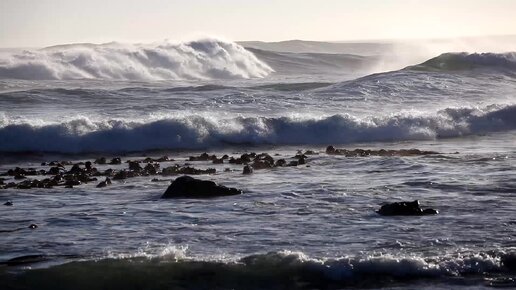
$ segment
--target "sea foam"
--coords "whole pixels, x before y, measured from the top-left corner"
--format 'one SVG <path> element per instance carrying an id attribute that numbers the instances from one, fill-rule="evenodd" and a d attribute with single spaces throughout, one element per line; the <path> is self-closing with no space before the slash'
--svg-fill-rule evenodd
<path id="1" fill-rule="evenodd" d="M 171 116 L 145 121 L 137 121 L 113 119 L 93 120 L 83 117 L 60 123 L 56 122 L 50 123 L 37 120 L 12 120 L 7 117 L 0 119 L 0 152 L 59 152 L 68 153 L 141 151 L 163 149 L 198 149 L 231 145 L 250 145 L 341 144 L 359 142 L 414 140 L 426 140 L 512 130 L 516 129 L 516 104 L 507 105 L 492 105 L 485 107 L 466 107 L 448 108 L 433 112 L 404 112 L 381 116 L 373 116 L 359 117 L 348 114 L 338 114 L 329 116 L 304 118 L 298 117 L 233 117 L 229 118 L 194 115 Z"/>
<path id="2" fill-rule="evenodd" d="M 273 71 L 268 65 L 258 59 L 255 55 L 236 43 L 213 39 L 205 39 L 196 41 L 177 43 L 164 42 L 152 44 L 129 44 L 111 43 L 98 45 L 90 44 L 77 44 L 56 46 L 38 50 L 26 50 L 15 53 L 4 53 L 0 55 L 0 79 L 55 80 L 84 79 L 131 80 L 189 80 L 257 78 L 264 77 Z"/>
<path id="3" fill-rule="evenodd" d="M 226 289 L 342 289 L 343 287 L 380 288 L 406 281 L 421 279 L 435 283 L 445 283 L 452 280 L 452 285 L 468 285 L 466 279 L 470 277 L 493 274 L 497 275 L 511 273 L 511 269 L 503 262 L 513 253 L 459 253 L 454 256 L 428 257 L 385 255 L 370 255 L 343 257 L 331 259 L 313 259 L 301 252 L 282 251 L 252 255 L 233 261 L 223 261 L 204 259 L 176 259 L 142 258 L 108 259 L 72 262 L 53 267 L 26 271 L 21 273 L 0 276 L 10 282 L 15 281 L 26 288 L 57 289 L 67 289 L 79 284 L 84 284 L 92 288 L 100 288 L 104 285 L 112 285 L 114 289 L 127 289 L 128 285 L 136 285 L 148 289 L 161 289 L 165 285 L 183 285 L 185 289 L 221 288 Z M 515 286 L 509 279 L 505 286 Z M 126 278 L 120 279 L 122 272 Z"/>

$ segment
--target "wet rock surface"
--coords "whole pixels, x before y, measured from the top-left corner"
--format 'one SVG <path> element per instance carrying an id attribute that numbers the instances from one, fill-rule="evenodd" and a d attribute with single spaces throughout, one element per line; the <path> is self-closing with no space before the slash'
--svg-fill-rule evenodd
<path id="1" fill-rule="evenodd" d="M 429 215 L 433 215 L 438 214 L 437 210 L 429 208 L 425 209 L 422 209 L 418 200 L 410 202 L 396 202 L 387 204 L 382 206 L 377 212 L 379 214 L 385 216 L 414 216 Z"/>
<path id="2" fill-rule="evenodd" d="M 219 185 L 212 181 L 201 180 L 188 176 L 182 176 L 175 179 L 162 196 L 162 198 L 211 198 L 216 197 L 238 195 L 242 193 L 242 191 L 235 188 L 231 188 L 221 185 Z"/>

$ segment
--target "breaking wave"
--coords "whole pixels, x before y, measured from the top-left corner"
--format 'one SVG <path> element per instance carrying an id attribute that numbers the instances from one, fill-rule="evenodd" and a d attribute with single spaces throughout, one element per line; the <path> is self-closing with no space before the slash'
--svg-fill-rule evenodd
<path id="1" fill-rule="evenodd" d="M 60 123 L 42 123 L 11 120 L 6 117 L 0 120 L 0 152 L 58 152 L 69 153 L 142 151 L 164 149 L 197 149 L 230 145 L 250 145 L 341 144 L 357 142 L 412 140 L 424 140 L 440 138 L 455 137 L 516 129 L 516 104 L 508 105 L 492 105 L 480 108 L 474 107 L 449 108 L 429 113 L 404 112 L 383 116 L 358 117 L 347 114 L 340 114 L 318 118 L 268 117 L 241 117 L 229 118 L 209 117 L 198 115 L 171 117 L 147 121 L 107 120 L 94 121 L 84 117 Z"/>
<path id="2" fill-rule="evenodd" d="M 173 43 L 165 42 L 154 44 L 127 44 L 111 43 L 98 45 L 90 44 L 78 44 L 57 46 L 38 50 L 27 50 L 16 53 L 5 53 L 0 56 L 0 79 L 53 80 L 86 79 L 131 80 L 189 80 L 259 78 L 266 76 L 273 71 L 268 65 L 261 61 L 252 53 L 236 43 L 212 39 L 206 39 L 182 43 Z"/>
<path id="3" fill-rule="evenodd" d="M 328 259 L 313 259 L 300 252 L 282 251 L 248 256 L 234 261 L 195 259 L 171 256 L 151 258 L 127 258 L 72 262 L 48 268 L 29 270 L 16 274 L 0 271 L 0 280 L 7 289 L 99 289 L 103 288 L 118 289 L 168 289 L 172 288 L 191 289 L 340 289 L 344 287 L 380 287 L 395 284 L 417 282 L 419 278 L 428 281 L 456 285 L 469 277 L 485 277 L 479 281 L 492 286 L 515 286 L 514 281 L 510 279 L 503 279 L 503 274 L 509 274 L 514 271 L 516 256 L 514 252 L 502 252 L 459 253 L 442 257 L 427 257 L 384 255 L 369 255 Z M 497 274 L 500 279 L 489 279 L 490 274 Z M 464 286 L 472 283 L 464 281 Z"/>
<path id="4" fill-rule="evenodd" d="M 491 68 L 512 71 L 516 70 L 516 52 L 500 53 L 445 53 L 426 61 L 418 65 L 410 66 L 409 69 L 428 71 L 451 71 L 468 70 L 480 68 Z"/>

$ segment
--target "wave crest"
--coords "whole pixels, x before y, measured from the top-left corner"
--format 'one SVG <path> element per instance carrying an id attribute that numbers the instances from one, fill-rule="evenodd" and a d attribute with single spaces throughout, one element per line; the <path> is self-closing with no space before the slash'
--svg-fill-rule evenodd
<path id="1" fill-rule="evenodd" d="M 273 71 L 268 65 L 261 61 L 252 53 L 236 43 L 212 39 L 200 40 L 176 44 L 167 42 L 146 45 L 140 44 L 123 44 L 113 43 L 97 45 L 91 44 L 79 44 L 50 47 L 45 49 L 6 54 L 0 56 L 0 79 L 57 80 L 80 79 L 137 80 L 178 80 L 254 78 L 264 77 Z"/>
<path id="2" fill-rule="evenodd" d="M 409 69 L 428 71 L 449 71 L 470 70 L 480 68 L 489 68 L 507 70 L 512 71 L 516 70 L 516 52 L 500 53 L 464 53 L 445 53 L 424 62 L 418 65 L 410 66 Z"/>
<path id="3" fill-rule="evenodd" d="M 61 123 L 47 123 L 11 120 L 7 118 L 0 119 L 0 152 L 57 152 L 68 153 L 141 151 L 163 149 L 197 149 L 230 145 L 262 145 L 267 144 L 284 145 L 307 144 L 340 144 L 360 142 L 411 140 L 425 140 L 511 130 L 516 129 L 516 105 L 493 105 L 482 108 L 465 107 L 461 108 L 449 108 L 432 113 L 401 113 L 380 117 L 373 116 L 361 118 L 347 114 L 319 118 L 265 117 L 239 117 L 226 119 L 196 115 L 166 118 L 148 121 L 103 120 L 93 121 L 85 117 Z"/>
<path id="4" fill-rule="evenodd" d="M 283 251 L 248 256 L 236 261 L 230 261 L 202 259 L 137 258 L 107 259 L 92 261 L 78 261 L 47 268 L 31 270 L 16 274 L 0 273 L 0 279 L 15 288 L 68 289 L 83 283 L 91 288 L 99 288 L 103 285 L 109 285 L 114 289 L 127 289 L 128 285 L 138 285 L 142 288 L 151 289 L 162 289 L 164 285 L 182 285 L 184 289 L 339 289 L 350 286 L 352 287 L 379 288 L 401 282 L 417 281 L 418 279 L 455 285 L 461 281 L 471 286 L 471 282 L 466 281 L 467 277 L 481 276 L 488 277 L 493 273 L 501 277 L 500 281 L 504 284 L 503 275 L 510 274 L 514 269 L 506 261 L 515 257 L 513 252 L 480 253 L 458 253 L 452 256 L 428 257 L 385 255 L 366 255 L 355 257 L 344 257 L 332 259 L 318 259 L 310 258 L 300 252 Z M 514 281 L 509 279 L 505 286 L 514 286 Z M 124 279 L 120 279 L 120 273 L 124 273 Z"/>

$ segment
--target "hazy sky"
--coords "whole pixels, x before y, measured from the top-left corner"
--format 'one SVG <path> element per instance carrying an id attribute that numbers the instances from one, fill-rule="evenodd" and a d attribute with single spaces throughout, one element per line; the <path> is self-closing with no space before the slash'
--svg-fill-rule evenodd
<path id="1" fill-rule="evenodd" d="M 178 40 L 200 36 L 220 36 L 233 40 L 257 40 L 274 41 L 292 39 L 319 40 L 344 40 L 410 38 L 427 38 L 511 34 L 516 34 L 516 0 L 510 0 L 275 0 L 105 0 L 0 0 L 0 47 L 44 46 L 63 43 L 84 42 L 96 43 L 113 41 L 130 42 L 150 42 L 165 39 Z"/>

